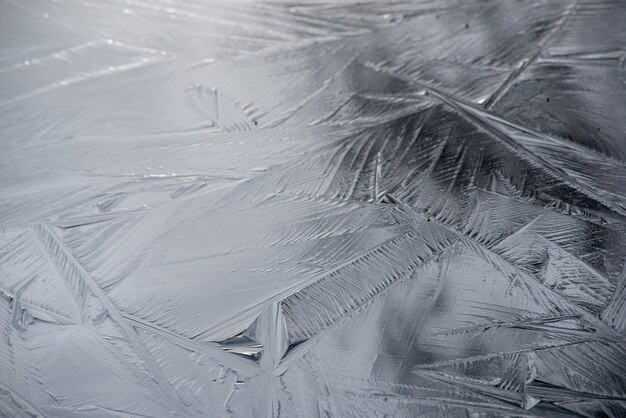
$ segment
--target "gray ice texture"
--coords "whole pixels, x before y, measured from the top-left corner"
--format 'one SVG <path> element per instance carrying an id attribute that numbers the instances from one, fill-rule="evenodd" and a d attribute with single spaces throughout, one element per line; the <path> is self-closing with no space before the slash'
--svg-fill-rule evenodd
<path id="1" fill-rule="evenodd" d="M 255 1 L 247 0 L 0 0 L 0 416 L 15 417 L 464 417 L 626 417 L 626 2 L 617 0 Z"/>

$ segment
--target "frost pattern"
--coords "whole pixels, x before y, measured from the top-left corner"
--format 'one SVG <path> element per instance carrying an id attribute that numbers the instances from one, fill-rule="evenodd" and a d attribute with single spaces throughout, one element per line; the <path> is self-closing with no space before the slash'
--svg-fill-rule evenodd
<path id="1" fill-rule="evenodd" d="M 337 2 L 227 1 L 2 0 L 0 17 L 0 415 L 14 417 L 231 416 L 236 417 L 491 416 L 626 417 L 626 27 L 626 5 L 619 0 L 473 1 L 450 0 Z"/>

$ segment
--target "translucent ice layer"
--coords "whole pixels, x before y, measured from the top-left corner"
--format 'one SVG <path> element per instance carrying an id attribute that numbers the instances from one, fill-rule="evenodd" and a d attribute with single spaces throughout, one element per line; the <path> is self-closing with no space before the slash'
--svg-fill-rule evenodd
<path id="1" fill-rule="evenodd" d="M 470 1 L 343 1 L 339 2 L 131 0 L 0 0 L 0 417 L 470 417 L 513 416 L 568 417 L 626 417 L 626 3 L 620 0 Z"/>

